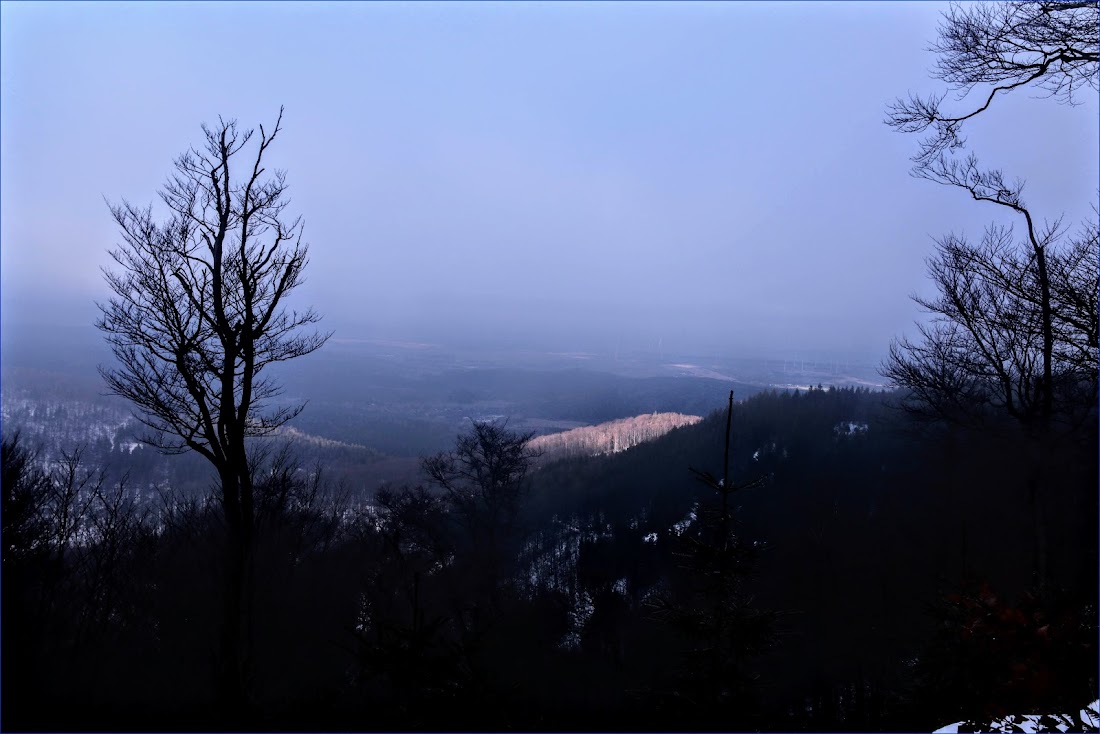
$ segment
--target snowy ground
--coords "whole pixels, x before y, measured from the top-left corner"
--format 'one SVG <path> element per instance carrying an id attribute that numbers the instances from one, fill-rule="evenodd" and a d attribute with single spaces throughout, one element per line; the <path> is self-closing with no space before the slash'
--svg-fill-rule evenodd
<path id="1" fill-rule="evenodd" d="M 1041 715 L 1012 715 L 992 722 L 987 726 L 983 726 L 977 731 L 1000 732 L 1065 732 L 1096 731 L 1100 730 L 1100 719 L 1097 714 L 1100 709 L 1100 700 L 1096 700 L 1076 716 L 1069 714 Z M 957 734 L 966 722 L 956 722 L 936 730 L 933 734 Z M 971 726 L 966 728 L 974 730 Z"/>

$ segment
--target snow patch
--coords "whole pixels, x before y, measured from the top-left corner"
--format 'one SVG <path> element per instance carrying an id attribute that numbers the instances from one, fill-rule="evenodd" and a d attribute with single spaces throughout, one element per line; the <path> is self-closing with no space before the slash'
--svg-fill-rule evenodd
<path id="1" fill-rule="evenodd" d="M 1040 732 L 1055 731 L 1059 732 L 1082 731 L 1082 724 L 1085 729 L 1094 731 L 1100 728 L 1100 718 L 1097 713 L 1100 709 L 1100 699 L 1083 708 L 1076 717 L 1070 714 L 1018 715 L 1010 715 L 981 726 L 980 731 L 997 732 Z M 935 730 L 933 734 L 958 734 L 961 728 L 969 722 L 959 721 Z"/>
<path id="2" fill-rule="evenodd" d="M 695 503 L 685 518 L 673 525 L 670 531 L 679 538 L 691 525 L 697 518 L 698 503 Z"/>
<path id="3" fill-rule="evenodd" d="M 595 611 L 594 601 L 588 591 L 582 591 L 578 594 L 574 595 L 572 608 L 568 614 L 571 628 L 569 632 L 565 634 L 559 644 L 559 648 L 569 650 L 579 649 L 581 642 L 581 634 L 584 627 Z"/>
<path id="4" fill-rule="evenodd" d="M 848 437 L 867 433 L 868 429 L 868 424 L 864 422 L 848 421 L 843 421 L 834 426 L 834 432 L 837 436 Z"/>

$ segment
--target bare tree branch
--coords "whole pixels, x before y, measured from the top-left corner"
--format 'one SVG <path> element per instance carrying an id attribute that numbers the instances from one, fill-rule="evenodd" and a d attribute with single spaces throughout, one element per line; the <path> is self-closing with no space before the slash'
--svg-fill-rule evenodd
<path id="1" fill-rule="evenodd" d="M 932 131 L 921 142 L 914 160 L 914 170 L 924 169 L 944 153 L 966 145 L 960 133 L 965 122 L 989 109 L 996 98 L 1020 88 L 1033 87 L 1064 103 L 1076 105 L 1076 95 L 1084 88 L 1098 90 L 1098 5 L 1094 2 L 1026 2 L 977 3 L 951 6 L 940 26 L 938 39 L 930 49 L 938 55 L 933 77 L 947 83 L 961 103 L 978 90 L 981 102 L 957 112 L 944 111 L 941 106 L 948 93 L 923 97 L 910 94 L 908 99 L 899 99 L 887 107 L 886 123 L 903 133 Z"/>
<path id="2" fill-rule="evenodd" d="M 155 218 L 151 207 L 139 208 L 125 201 L 109 206 L 122 238 L 111 254 L 117 268 L 104 271 L 114 297 L 100 307 L 99 328 L 105 333 L 117 363 L 100 370 L 110 391 L 131 401 L 138 419 L 148 430 L 145 440 L 168 454 L 194 450 L 210 461 L 219 474 L 222 510 L 230 536 L 227 547 L 220 690 L 226 706 L 243 705 L 251 609 L 251 552 L 256 519 L 254 467 L 246 451 L 246 438 L 269 435 L 300 412 L 304 405 L 271 405 L 282 389 L 262 371 L 270 364 L 304 356 L 321 347 L 330 335 L 308 329 L 320 320 L 314 310 L 287 311 L 284 299 L 301 283 L 308 260 L 301 218 L 287 220 L 286 173 L 265 174 L 264 158 L 282 130 L 283 109 L 271 129 L 239 131 L 236 121 L 219 118 L 217 126 L 203 126 L 204 145 L 191 148 L 175 160 L 175 170 L 159 194 L 168 211 L 166 218 Z M 252 158 L 242 169 L 234 165 L 252 143 Z"/>
<path id="3" fill-rule="evenodd" d="M 979 422 L 1002 410 L 1027 425 L 1040 425 L 1046 416 L 1044 294 L 1028 248 L 1016 245 L 1010 227 L 989 227 L 978 246 L 951 234 L 938 240 L 936 253 L 927 263 L 929 276 L 939 291 L 934 298 L 914 298 L 933 317 L 929 323 L 919 325 L 920 339 L 895 341 L 882 371 L 894 384 L 909 390 L 905 406 L 915 414 L 952 421 Z M 1056 225 L 1044 240 L 1049 266 L 1053 343 L 1051 368 L 1051 417 L 1074 427 L 1095 412 L 1097 376 L 1097 277 L 1096 222 L 1090 222 L 1079 235 L 1065 241 Z"/>

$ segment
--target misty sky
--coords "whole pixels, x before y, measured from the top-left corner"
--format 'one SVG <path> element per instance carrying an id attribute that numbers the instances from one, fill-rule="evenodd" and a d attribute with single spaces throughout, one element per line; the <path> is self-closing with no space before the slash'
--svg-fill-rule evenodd
<path id="1" fill-rule="evenodd" d="M 186 3 L 3 3 L 0 20 L 0 227 L 3 324 L 92 323 L 95 300 L 107 297 L 100 270 L 117 238 L 104 199 L 152 202 L 176 155 L 200 140 L 200 123 L 233 116 L 245 127 L 272 122 L 285 104 L 285 131 L 272 151 L 274 164 L 288 170 L 294 212 L 304 215 L 312 262 L 295 303 L 313 303 L 340 337 L 510 341 L 556 349 L 608 350 L 662 344 L 665 350 L 758 353 L 810 348 L 877 356 L 920 315 L 908 295 L 927 291 L 923 260 L 933 249 L 932 236 L 956 230 L 978 238 L 987 222 L 1011 222 L 999 208 L 907 175 L 916 140 L 884 126 L 884 106 L 898 95 L 942 89 L 928 74 L 941 3 Z M 1025 201 L 1038 216 L 1080 222 L 1098 195 L 1098 104 L 1087 89 L 1076 109 L 1024 93 L 1003 99 L 970 126 L 966 137 L 983 162 L 1028 180 Z"/>

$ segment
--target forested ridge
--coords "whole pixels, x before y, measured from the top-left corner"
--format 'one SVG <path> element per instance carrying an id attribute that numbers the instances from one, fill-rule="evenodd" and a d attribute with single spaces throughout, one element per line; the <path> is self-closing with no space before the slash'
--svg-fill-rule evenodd
<path id="1" fill-rule="evenodd" d="M 686 558 L 714 492 L 687 470 L 721 471 L 725 411 L 618 454 L 558 460 L 530 473 L 516 497 L 495 504 L 460 472 L 464 458 L 509 455 L 513 480 L 525 472 L 524 437 L 490 425 L 442 458 L 421 487 L 385 491 L 371 504 L 331 491 L 313 469 L 285 456 L 268 457 L 262 488 L 255 629 L 249 670 L 250 718 L 236 725 L 264 730 L 430 728 L 518 729 L 599 728 L 630 729 L 771 728 L 868 730 L 930 728 L 938 722 L 996 713 L 1030 698 L 1038 705 L 1073 711 L 1095 686 L 1096 469 L 1089 436 L 1060 447 L 1051 503 L 1051 593 L 1041 602 L 1032 599 L 1034 538 L 1019 468 L 1003 458 L 1015 439 L 1010 425 L 998 433 L 920 428 L 893 406 L 899 394 L 852 389 L 816 389 L 803 393 L 767 392 L 733 405 L 730 474 L 764 483 L 736 495 L 731 517 L 746 554 L 738 559 L 737 597 L 762 618 L 759 640 L 743 640 L 732 651 L 744 683 L 710 700 L 697 700 L 690 661 L 706 653 L 685 626 L 661 612 L 660 599 L 695 609 Z M 7 441 L 4 484 L 33 501 L 5 509 L 5 663 L 21 671 L 5 697 L 5 729 L 218 728 L 224 721 L 195 703 L 211 700 L 209 664 L 218 624 L 209 607 L 220 525 L 214 504 L 177 497 L 155 511 L 140 511 L 74 466 L 76 489 L 67 475 L 45 476 L 24 460 L 27 447 Z M 1002 620 L 1018 649 L 976 639 L 976 619 Z M 963 600 L 992 606 L 976 614 Z"/>
<path id="2" fill-rule="evenodd" d="M 655 439 L 676 428 L 698 422 L 701 418 L 677 413 L 656 413 L 621 419 L 592 426 L 583 426 L 563 432 L 534 437 L 529 446 L 538 453 L 540 461 L 546 461 L 574 456 L 588 456 L 624 451 L 643 442 Z"/>

